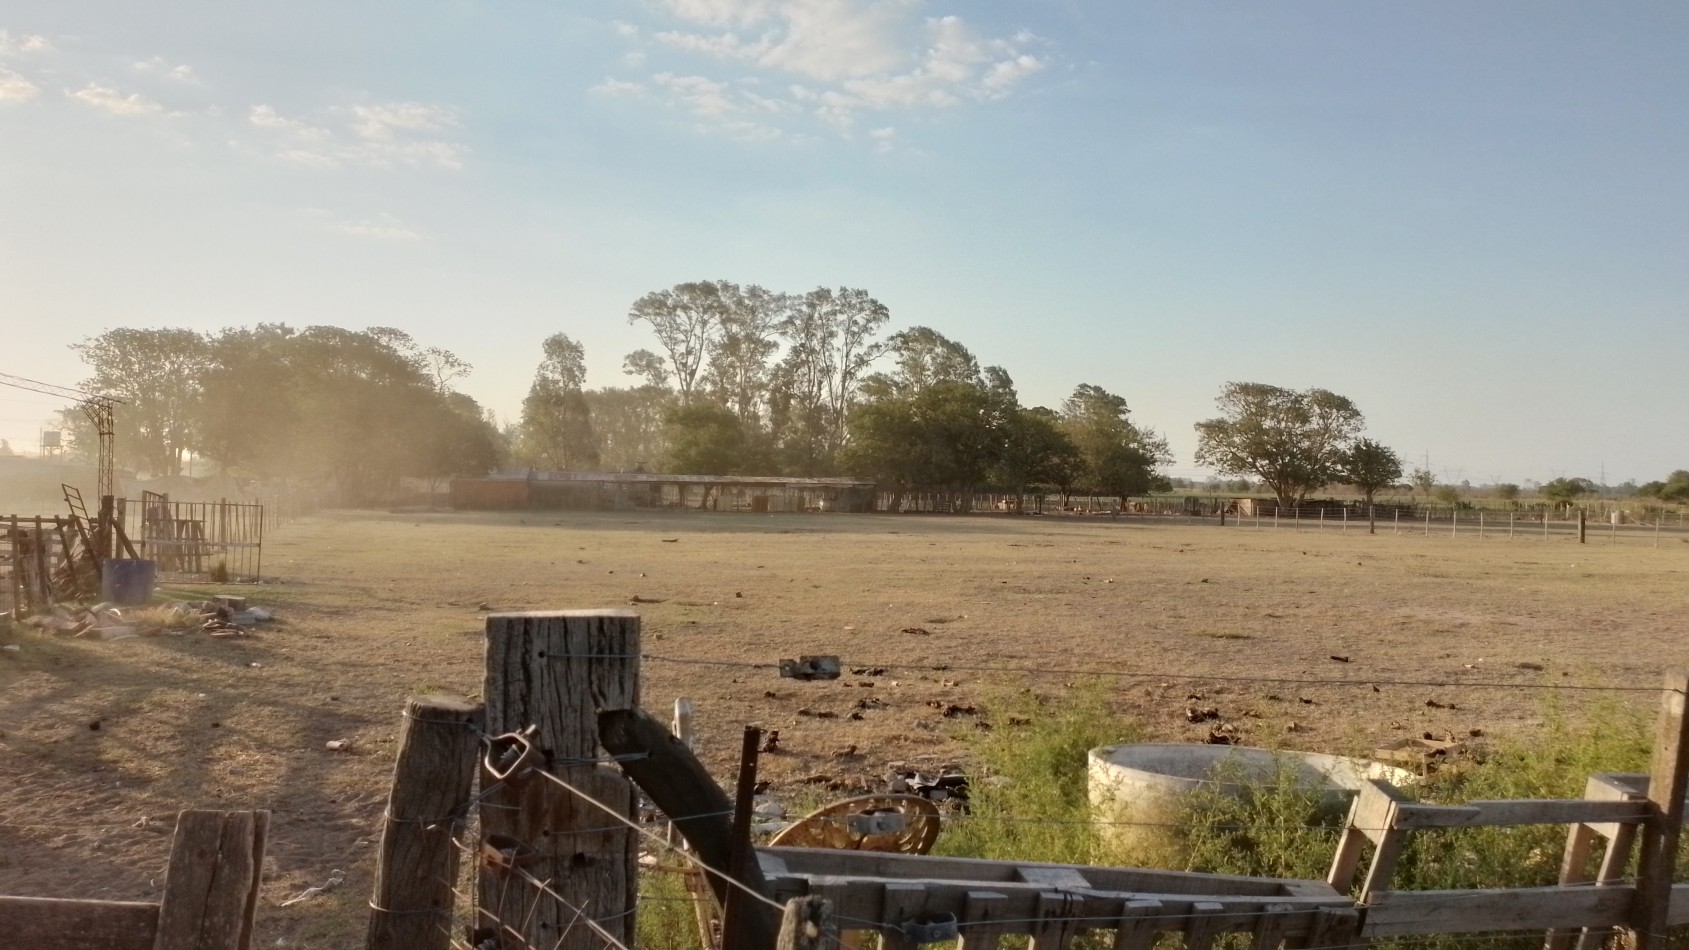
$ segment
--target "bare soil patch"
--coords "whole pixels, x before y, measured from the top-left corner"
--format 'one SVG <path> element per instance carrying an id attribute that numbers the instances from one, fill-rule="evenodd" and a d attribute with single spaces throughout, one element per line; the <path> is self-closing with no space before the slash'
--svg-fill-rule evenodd
<path id="1" fill-rule="evenodd" d="M 1386 740 L 1431 733 L 1528 734 L 1554 705 L 1571 709 L 1595 694 L 1652 704 L 1654 696 L 1536 690 L 1535 685 L 1656 686 L 1661 668 L 1682 663 L 1689 548 L 1385 534 L 1054 518 L 666 513 L 392 515 L 362 512 L 325 515 L 278 531 L 264 554 L 271 583 L 237 590 L 280 616 L 249 638 L 170 637 L 106 642 L 61 641 L 12 633 L 22 652 L 0 654 L 0 893 L 156 900 L 175 811 L 189 806 L 274 810 L 260 932 L 265 945 L 342 947 L 360 940 L 374 844 L 405 696 L 422 691 L 479 692 L 484 606 L 500 610 L 631 606 L 645 619 L 645 705 L 660 714 L 681 694 L 697 701 L 706 761 L 727 779 L 745 722 L 780 730 L 780 751 L 763 759 L 763 774 L 791 790 L 878 782 L 890 760 L 935 765 L 965 756 L 962 739 L 990 720 L 992 698 L 1020 688 L 1056 695 L 1090 675 L 1106 676 L 1115 705 L 1161 739 L 1202 741 L 1215 723 L 1187 721 L 1187 706 L 1214 707 L 1247 741 L 1327 752 L 1363 752 Z M 840 654 L 848 674 L 836 682 L 798 683 L 753 666 L 807 653 Z M 343 888 L 289 909 L 279 903 L 337 869 L 348 872 Z M 351 751 L 328 751 L 329 740 L 349 740 Z"/>

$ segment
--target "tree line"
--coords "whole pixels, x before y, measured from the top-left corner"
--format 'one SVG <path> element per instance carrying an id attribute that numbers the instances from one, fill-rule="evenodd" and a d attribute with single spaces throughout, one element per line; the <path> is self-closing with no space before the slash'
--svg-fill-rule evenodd
<path id="1" fill-rule="evenodd" d="M 118 465 L 157 477 L 181 475 L 190 457 L 209 461 L 218 469 L 269 479 L 300 479 L 332 484 L 349 503 L 391 497 L 404 476 L 435 478 L 484 473 L 503 460 L 502 437 L 487 411 L 451 385 L 469 373 L 469 365 L 447 350 L 422 347 L 404 332 L 386 327 L 355 331 L 323 325 L 295 329 L 279 323 L 206 334 L 181 328 L 111 330 L 73 346 L 92 371 L 80 388 L 121 398 L 114 413 Z M 78 452 L 89 452 L 97 442 L 88 420 L 78 411 L 61 413 Z"/>
<path id="2" fill-rule="evenodd" d="M 964 511 L 979 490 L 1087 492 L 1124 498 L 1168 487 L 1158 468 L 1172 461 L 1164 438 L 1132 421 L 1125 398 L 1084 383 L 1058 408 L 1023 406 L 1006 369 L 982 365 L 966 346 L 926 326 L 887 333 L 889 310 L 861 288 L 821 288 L 799 295 L 721 281 L 702 281 L 645 294 L 631 305 L 628 320 L 651 329 L 657 349 L 638 349 L 624 358 L 624 371 L 643 380 L 641 386 L 586 389 L 584 346 L 562 332 L 548 338 L 511 442 L 516 461 L 553 469 L 653 470 L 719 475 L 861 476 L 874 478 L 895 500 L 913 489 L 955 492 Z"/>
<path id="3" fill-rule="evenodd" d="M 492 414 L 454 386 L 471 368 L 451 351 L 422 345 L 400 330 L 266 324 L 205 334 L 185 329 L 115 329 L 73 346 L 92 371 L 82 388 L 116 396 L 119 465 L 155 475 L 179 475 L 190 456 L 240 474 L 331 483 L 351 502 L 391 497 L 403 476 L 441 479 L 515 465 L 554 470 L 869 477 L 897 501 L 912 490 L 953 492 L 965 511 L 975 493 L 1098 495 L 1126 499 L 1172 488 L 1163 470 L 1173 460 L 1164 436 L 1133 419 L 1125 397 L 1084 382 L 1056 407 L 1022 405 L 1007 369 L 982 365 L 965 345 L 923 325 L 891 332 L 889 310 L 864 289 L 824 287 L 797 295 L 723 281 L 698 281 L 644 294 L 630 305 L 627 320 L 650 330 L 655 345 L 626 354 L 622 367 L 637 383 L 587 389 L 585 347 L 564 332 L 546 338 L 519 419 L 499 429 Z M 1365 418 L 1351 399 L 1323 389 L 1294 390 L 1256 382 L 1230 382 L 1217 397 L 1218 416 L 1196 423 L 1197 463 L 1229 477 L 1228 490 L 1264 489 L 1288 507 L 1330 484 L 1350 484 L 1367 499 L 1401 484 L 1405 470 L 1397 452 L 1363 435 Z M 1689 471 L 1635 490 L 1663 501 L 1689 502 Z M 1541 487 L 1543 497 L 1564 504 L 1595 490 L 1587 479 L 1557 479 Z M 63 414 L 78 449 L 96 444 L 81 412 Z M 1443 488 L 1429 471 L 1415 470 L 1406 481 L 1432 497 Z"/>

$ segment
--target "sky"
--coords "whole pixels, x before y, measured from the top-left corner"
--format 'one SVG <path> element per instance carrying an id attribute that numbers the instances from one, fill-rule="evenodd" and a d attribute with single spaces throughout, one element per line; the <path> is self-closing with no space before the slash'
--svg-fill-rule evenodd
<path id="1" fill-rule="evenodd" d="M 1689 465 L 1684 408 L 1689 346 L 1689 6 L 1677 0 L 1610 3 L 1425 0 L 1413 3 L 1042 0 L 386 0 L 272 3 L 10 0 L 0 13 L 0 371 L 73 387 L 88 375 L 70 345 L 115 327 L 394 326 L 475 366 L 460 387 L 508 420 L 517 415 L 547 335 L 563 331 L 586 345 L 590 386 L 627 385 L 622 356 L 656 341 L 625 315 L 639 295 L 689 280 L 726 280 L 798 293 L 820 286 L 865 288 L 890 308 L 892 328 L 929 325 L 1010 372 L 1026 405 L 1056 405 L 1081 382 L 1124 395 L 1136 420 L 1170 439 L 1176 475 L 1196 475 L 1194 430 L 1228 380 L 1333 390 L 1365 412 L 1368 434 L 1451 482 L 1529 481 L 1565 476 L 1648 481 Z M 61 402 L 0 387 L 0 436 L 25 449 Z"/>

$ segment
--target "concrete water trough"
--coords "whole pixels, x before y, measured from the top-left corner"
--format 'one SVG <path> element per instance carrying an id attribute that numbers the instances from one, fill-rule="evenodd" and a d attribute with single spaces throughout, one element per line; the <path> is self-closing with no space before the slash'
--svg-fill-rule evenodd
<path id="1" fill-rule="evenodd" d="M 1099 830 L 1127 863 L 1145 867 L 1182 868 L 1189 852 L 1182 826 L 1189 822 L 1193 795 L 1217 795 L 1243 799 L 1285 781 L 1316 799 L 1317 816 L 1335 825 L 1341 821 L 1365 779 L 1378 778 L 1400 785 L 1415 781 L 1413 773 L 1376 762 L 1325 754 L 1206 744 L 1153 743 L 1103 746 L 1091 750 L 1088 757 L 1088 792 Z"/>

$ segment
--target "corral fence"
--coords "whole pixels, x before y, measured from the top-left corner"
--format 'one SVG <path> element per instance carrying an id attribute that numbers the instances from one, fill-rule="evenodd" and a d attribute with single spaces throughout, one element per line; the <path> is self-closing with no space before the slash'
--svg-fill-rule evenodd
<path id="1" fill-rule="evenodd" d="M 155 561 L 159 577 L 176 580 L 199 579 L 236 582 L 255 582 L 260 578 L 266 517 L 265 505 L 227 502 L 174 502 L 167 495 L 144 491 L 138 510 L 140 529 L 136 536 L 143 557 Z M 128 505 L 132 512 L 138 506 Z"/>
<path id="2" fill-rule="evenodd" d="M 1689 884 L 1673 884 L 1689 774 L 1689 674 L 1665 675 L 1650 774 L 1593 776 L 1582 799 L 1485 801 L 1446 806 L 1411 801 L 1387 783 L 1369 782 L 1352 807 L 1325 880 L 1302 880 L 807 848 L 754 846 L 750 835 L 760 730 L 748 726 L 734 795 L 717 785 L 687 745 L 639 704 L 641 664 L 659 660 L 733 666 L 820 671 L 835 657 L 756 664 L 642 655 L 639 617 L 625 610 L 495 614 L 487 617 L 484 702 L 424 696 L 408 701 L 381 842 L 365 946 L 371 950 L 626 949 L 634 944 L 642 874 L 675 864 L 703 884 L 698 946 L 753 950 L 855 947 L 869 933 L 887 950 L 939 944 L 973 950 L 1028 937 L 1034 950 L 1069 950 L 1089 939 L 1132 950 L 1170 946 L 1168 936 L 1189 950 L 1214 950 L 1227 935 L 1246 933 L 1253 948 L 1363 948 L 1380 939 L 1460 934 L 1537 934 L 1550 950 L 1588 950 L 1617 934 L 1634 950 L 1664 949 L 1670 928 L 1689 924 Z M 1550 886 L 1397 891 L 1391 882 L 1409 837 L 1438 829 L 1559 824 L 1569 829 L 1558 881 Z M 686 844 L 675 847 L 661 830 L 666 822 Z M 883 815 L 867 815 L 880 834 Z"/>
<path id="3" fill-rule="evenodd" d="M 16 616 L 45 611 L 54 603 L 92 583 L 94 579 L 81 577 L 81 573 L 93 570 L 92 565 L 76 557 L 78 537 L 73 519 L 53 516 L 21 516 L 15 515 L 0 516 L 0 613 Z"/>

